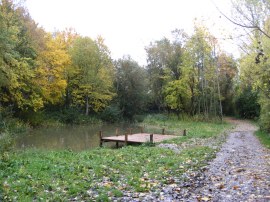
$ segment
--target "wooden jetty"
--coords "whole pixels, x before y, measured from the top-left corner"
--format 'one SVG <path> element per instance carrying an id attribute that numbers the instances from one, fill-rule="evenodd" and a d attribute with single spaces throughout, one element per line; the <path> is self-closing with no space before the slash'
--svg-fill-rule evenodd
<path id="1" fill-rule="evenodd" d="M 124 135 L 118 135 L 118 130 L 116 130 L 116 135 L 114 136 L 103 137 L 102 132 L 102 131 L 99 132 L 100 142 L 100 146 L 104 145 L 103 144 L 103 142 L 115 142 L 117 147 L 119 146 L 119 143 L 124 143 L 125 145 L 135 143 L 140 144 L 149 142 L 152 143 L 156 143 L 175 138 L 180 136 L 174 135 L 169 135 L 165 134 L 165 129 L 162 129 L 162 134 L 144 133 L 142 129 L 140 133 L 131 134 L 131 128 L 129 134 L 127 133 Z M 183 131 L 183 136 L 187 135 L 186 134 L 186 130 Z"/>

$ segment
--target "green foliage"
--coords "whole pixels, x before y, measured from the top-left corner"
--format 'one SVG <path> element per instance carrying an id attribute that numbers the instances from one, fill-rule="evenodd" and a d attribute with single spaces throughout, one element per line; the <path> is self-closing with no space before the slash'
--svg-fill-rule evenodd
<path id="1" fill-rule="evenodd" d="M 26 31 L 29 27 L 33 20 L 29 18 L 26 11 L 21 6 L 14 5 L 12 1 L 4 0 L 0 5 L 0 21 L 1 31 L 0 44 L 2 53 L 0 53 L 0 76 L 2 79 L 0 93 L 0 102 L 6 105 L 11 104 L 22 110 L 37 110 L 43 107 L 43 102 L 38 89 L 34 82 L 35 75 L 33 66 L 36 55 L 36 50 L 34 50 L 34 46 L 29 32 Z"/>
<path id="2" fill-rule="evenodd" d="M 166 108 L 170 111 L 175 112 L 180 118 L 181 114 L 198 115 L 203 114 L 205 119 L 223 115 L 222 110 L 222 103 L 225 108 L 225 112 L 229 113 L 233 104 L 232 100 L 232 96 L 234 92 L 234 87 L 233 82 L 237 72 L 236 62 L 232 57 L 223 53 L 217 53 L 216 51 L 218 44 L 214 36 L 209 33 L 208 29 L 200 25 L 194 25 L 194 35 L 188 36 L 181 30 L 177 30 L 173 32 L 173 41 L 166 38 L 150 44 L 146 49 L 148 58 L 148 63 L 147 68 L 150 79 L 150 102 L 153 109 L 163 110 Z"/>
<path id="3" fill-rule="evenodd" d="M 259 102 L 261 107 L 260 116 L 260 124 L 262 129 L 268 132 L 270 132 L 270 102 L 269 98 L 266 97 L 262 95 L 260 96 L 260 100 Z"/>
<path id="4" fill-rule="evenodd" d="M 18 119 L 12 118 L 12 112 L 10 112 L 8 108 L 4 109 L 0 107 L 0 162 L 3 161 L 8 161 L 9 159 L 9 155 L 10 151 L 12 151 L 14 145 L 14 141 L 16 137 L 16 135 L 20 134 L 29 130 L 29 126 L 24 123 Z"/>
<path id="5" fill-rule="evenodd" d="M 45 123 L 42 124 L 44 125 L 51 125 L 50 122 L 54 123 L 65 124 L 99 124 L 102 122 L 101 121 L 97 116 L 93 115 L 86 115 L 80 110 L 79 109 L 70 107 L 71 108 L 67 108 L 60 110 L 54 109 L 50 111 L 51 110 L 44 111 L 43 113 L 45 117 Z M 46 122 L 49 121 L 49 123 Z"/>
<path id="6" fill-rule="evenodd" d="M 123 117 L 132 120 L 136 114 L 143 112 L 147 104 L 148 96 L 148 90 L 146 72 L 145 70 L 129 57 L 120 59 L 116 62 L 116 75 L 115 86 L 117 95 L 116 100 L 118 104 L 121 111 Z"/>
<path id="7" fill-rule="evenodd" d="M 231 56 L 224 53 L 221 53 L 218 58 L 219 70 L 220 70 L 219 81 L 221 94 L 223 99 L 222 100 L 222 105 L 223 111 L 225 115 L 235 115 L 235 108 L 234 101 L 235 89 L 234 87 L 235 83 L 235 79 L 238 73 L 237 64 L 234 58 Z"/>
<path id="8" fill-rule="evenodd" d="M 236 16 L 237 14 L 237 19 L 244 20 L 240 23 L 246 23 L 246 26 L 257 27 L 256 31 L 252 32 L 252 35 L 249 39 L 248 44 L 245 44 L 246 48 L 245 52 L 243 53 L 240 61 L 241 75 L 241 80 L 246 86 L 250 86 L 258 93 L 260 108 L 260 123 L 261 127 L 265 130 L 270 130 L 270 119 L 269 112 L 270 110 L 269 105 L 270 99 L 269 95 L 270 85 L 269 81 L 270 75 L 270 68 L 269 70 L 270 61 L 268 57 L 270 53 L 270 37 L 269 26 L 270 22 L 269 13 L 269 1 L 257 1 L 237 0 L 234 9 L 237 9 Z M 250 16 L 254 17 L 252 21 L 247 21 Z M 254 11 L 257 16 L 253 16 Z"/>
<path id="9" fill-rule="evenodd" d="M 90 109 L 96 112 L 100 111 L 105 108 L 112 99 L 114 95 L 112 91 L 113 80 L 112 75 L 112 64 L 110 61 L 109 55 L 101 48 L 105 46 L 101 41 L 97 43 L 88 37 L 78 37 L 74 42 L 74 43 L 70 50 L 71 57 L 72 63 L 74 70 L 70 76 L 71 89 L 71 93 L 73 98 L 73 104 L 80 106 L 85 106 L 85 112 L 87 116 Z"/>
<path id="10" fill-rule="evenodd" d="M 8 161 L 9 159 L 9 153 L 12 149 L 14 143 L 14 139 L 11 137 L 10 133 L 8 133 L 7 131 L 5 132 L 0 133 L 0 161 Z"/>
<path id="11" fill-rule="evenodd" d="M 184 58 L 184 47 L 183 49 L 184 44 L 183 42 L 186 38 L 186 34 L 181 30 L 175 30 L 173 33 L 175 37 L 172 43 L 167 37 L 150 44 L 146 49 L 148 59 L 147 70 L 150 78 L 151 94 L 151 104 L 153 109 L 157 108 L 159 111 L 164 109 L 167 105 L 173 109 L 176 109 L 175 105 L 179 105 L 179 101 L 174 101 L 175 97 L 180 97 L 178 96 L 171 96 L 165 92 L 167 87 L 168 82 L 172 82 L 177 81 L 181 79 L 183 62 Z M 179 95 L 179 91 L 175 94 Z M 171 86 L 173 84 L 168 84 Z M 170 96 L 170 98 L 167 97 Z"/>
<path id="12" fill-rule="evenodd" d="M 264 146 L 270 149 L 270 136 L 269 132 L 264 131 L 260 130 L 259 131 L 255 131 L 257 132 L 255 133 L 261 142 Z"/>
<path id="13" fill-rule="evenodd" d="M 185 79 L 180 79 L 182 80 L 177 80 L 169 82 L 165 87 L 164 91 L 165 97 L 165 101 L 170 108 L 176 111 L 178 115 L 182 112 L 182 113 L 185 112 L 189 105 L 191 97 L 191 93 L 189 89 L 188 85 Z"/>
<path id="14" fill-rule="evenodd" d="M 117 105 L 113 105 L 106 107 L 104 111 L 100 114 L 102 120 L 110 123 L 114 123 L 119 122 L 123 119 L 121 110 L 120 109 Z"/>
<path id="15" fill-rule="evenodd" d="M 254 91 L 252 91 L 251 87 L 250 87 L 243 89 L 243 90 L 237 98 L 235 102 L 237 112 L 241 118 L 246 118 L 251 119 L 258 118 L 260 113 L 260 106 L 258 102 L 258 92 Z"/>
<path id="16" fill-rule="evenodd" d="M 139 123 L 143 122 L 146 116 L 146 114 L 136 114 L 138 115 L 134 115 L 134 121 L 138 123 Z"/>

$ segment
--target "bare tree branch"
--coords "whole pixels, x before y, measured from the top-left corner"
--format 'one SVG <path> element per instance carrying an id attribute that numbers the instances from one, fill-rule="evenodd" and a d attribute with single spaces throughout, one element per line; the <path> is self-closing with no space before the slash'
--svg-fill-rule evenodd
<path id="1" fill-rule="evenodd" d="M 261 28 L 259 27 L 261 26 L 255 25 L 251 25 L 253 24 L 249 25 L 242 24 L 238 22 L 237 22 L 234 20 L 230 18 L 220 10 L 216 4 L 212 1 L 212 2 L 221 15 L 231 22 L 232 23 L 238 26 L 249 29 L 255 29 L 259 31 L 268 38 L 270 39 L 270 35 L 267 33 Z M 248 19 L 246 15 L 245 18 L 247 18 Z"/>

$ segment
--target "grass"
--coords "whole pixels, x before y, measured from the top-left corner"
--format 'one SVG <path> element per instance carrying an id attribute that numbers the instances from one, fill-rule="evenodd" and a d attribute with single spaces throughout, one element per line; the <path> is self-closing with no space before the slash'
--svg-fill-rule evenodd
<path id="1" fill-rule="evenodd" d="M 168 184 L 167 180 L 172 176 L 179 176 L 184 172 L 204 166 L 208 160 L 212 158 L 214 154 L 214 150 L 207 147 L 203 147 L 184 150 L 180 155 L 176 155 L 172 150 L 153 147 L 141 147 L 125 147 L 119 150 L 103 149 L 97 149 L 90 151 L 76 153 L 68 151 L 56 152 L 27 151 L 22 153 L 15 153 L 10 156 L 10 161 L 1 163 L 1 170 L 6 170 L 1 175 L 3 186 L 3 200 L 13 201 L 18 199 L 23 201 L 32 200 L 42 200 L 46 199 L 55 200 L 66 200 L 77 197 L 86 200 L 94 199 L 94 196 L 88 195 L 87 191 L 94 189 L 98 196 L 106 195 L 107 196 L 122 196 L 122 191 L 127 190 L 135 192 L 146 192 L 153 189 L 161 183 Z"/>
<path id="2" fill-rule="evenodd" d="M 266 147 L 270 149 L 270 134 L 264 131 L 260 130 L 259 131 L 255 131 L 257 132 L 255 133 L 259 139 L 262 144 Z"/>
<path id="3" fill-rule="evenodd" d="M 191 139 L 198 138 L 211 138 L 216 137 L 222 133 L 222 132 L 231 127 L 231 125 L 227 123 L 223 122 L 224 123 L 216 122 L 207 122 L 188 120 L 180 121 L 175 117 L 169 117 L 162 115 L 158 115 L 157 118 L 152 116 L 148 116 L 142 124 L 146 127 L 147 132 L 159 133 L 161 132 L 160 128 L 165 128 L 166 132 L 166 133 L 171 134 L 180 135 L 180 137 L 183 133 L 183 130 L 186 129 L 187 131 L 187 136 L 176 139 L 172 141 L 167 141 L 165 142 L 169 142 L 180 143 L 185 142 Z"/>
<path id="4" fill-rule="evenodd" d="M 112 197 L 121 197 L 126 191 L 131 192 L 147 192 L 155 190 L 162 184 L 169 184 L 173 183 L 171 177 L 181 177 L 183 173 L 190 173 L 195 171 L 206 165 L 209 160 L 214 158 L 216 150 L 212 148 L 202 145 L 198 145 L 190 147 L 185 147 L 179 154 L 168 149 L 156 147 L 150 147 L 146 145 L 141 146 L 133 147 L 129 146 L 118 149 L 99 148 L 87 151 L 80 152 L 66 151 L 51 151 L 29 150 L 10 153 L 7 158 L 0 160 L 0 201 L 42 201 L 46 200 L 51 201 L 83 200 L 88 201 L 110 201 Z M 170 132 L 179 132 L 185 127 L 188 131 L 188 136 L 184 137 L 179 137 L 170 142 L 180 145 L 184 142 L 187 143 L 195 139 L 206 139 L 216 137 L 230 126 L 228 124 L 193 122 L 188 121 L 180 122 L 174 119 L 165 120 L 165 125 L 173 131 Z M 143 123 L 148 125 L 148 130 L 155 130 L 163 124 L 164 126 L 164 120 L 153 117 L 147 120 Z"/>

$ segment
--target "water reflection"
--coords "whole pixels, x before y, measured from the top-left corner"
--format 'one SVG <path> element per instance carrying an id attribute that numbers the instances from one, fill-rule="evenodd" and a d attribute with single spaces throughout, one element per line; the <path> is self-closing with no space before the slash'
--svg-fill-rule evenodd
<path id="1" fill-rule="evenodd" d="M 17 140 L 16 144 L 16 148 L 20 149 L 31 148 L 35 148 L 48 150 L 52 150 L 71 149 L 77 151 L 85 150 L 97 147 L 99 146 L 99 138 L 98 133 L 101 129 L 103 131 L 103 135 L 106 136 L 114 135 L 116 131 L 116 128 L 118 128 L 119 134 L 123 134 L 131 128 L 132 128 L 132 132 L 139 132 L 140 128 L 134 125 L 121 124 L 123 125 L 98 125 L 76 126 L 66 126 L 54 128 L 42 128 L 34 130 L 27 134 L 20 136 Z"/>

